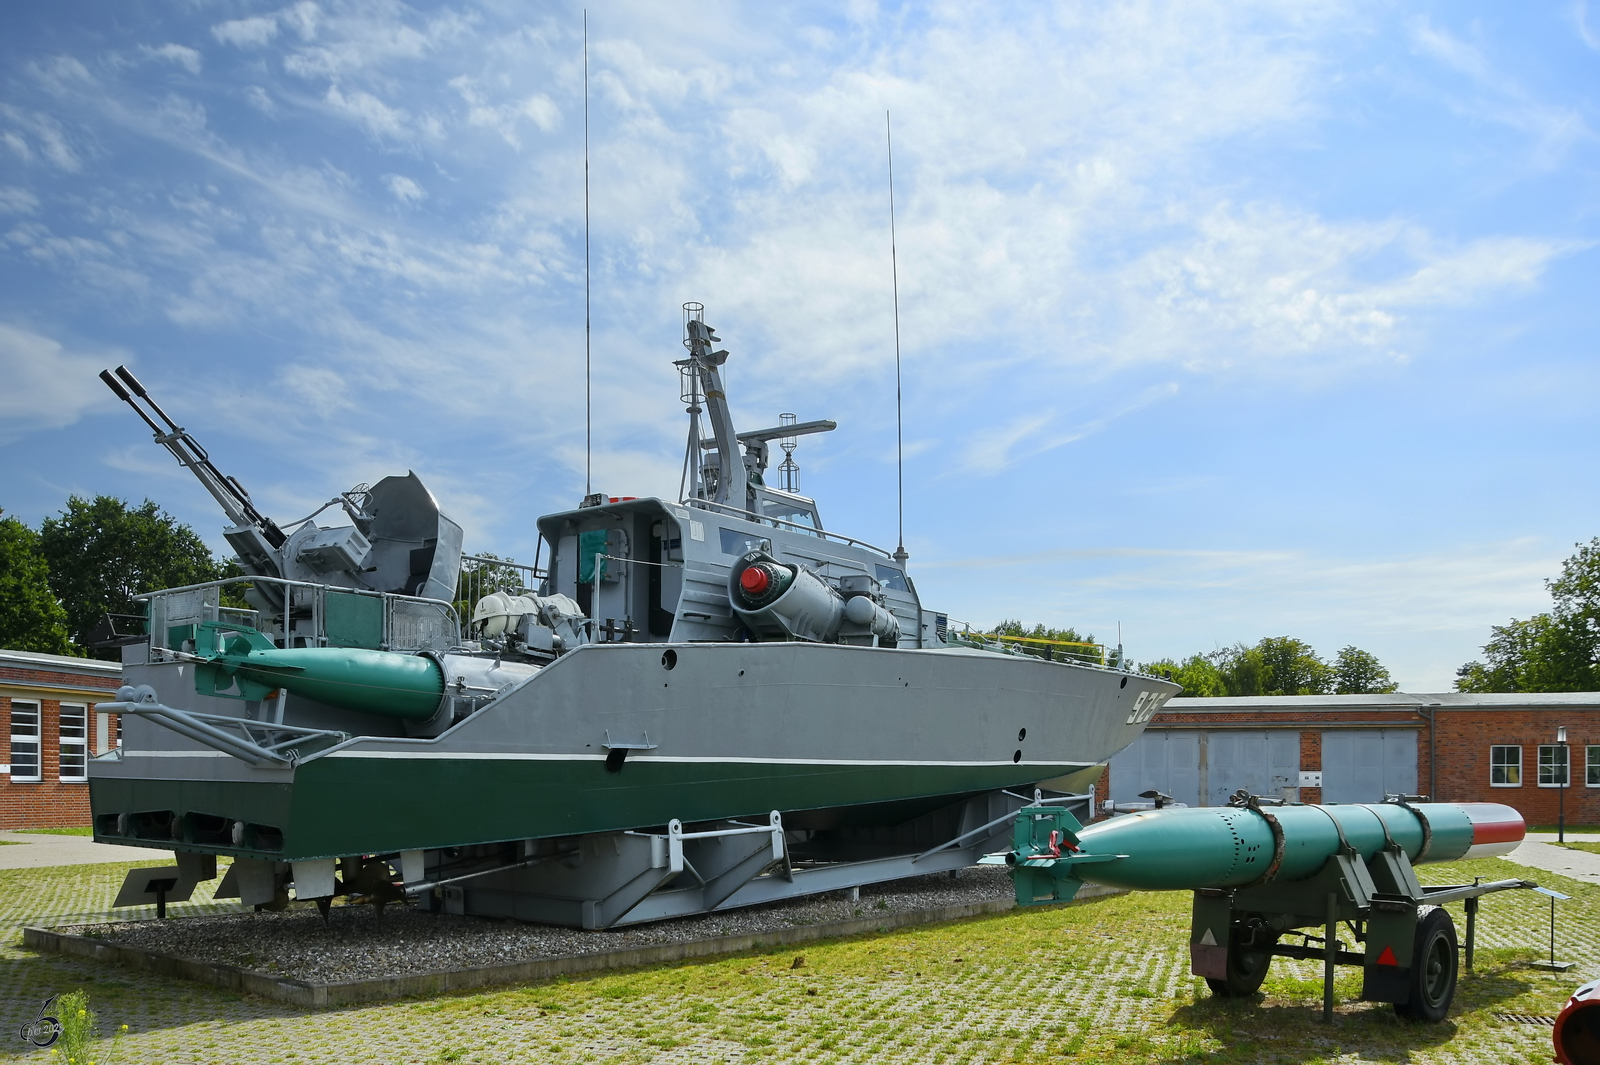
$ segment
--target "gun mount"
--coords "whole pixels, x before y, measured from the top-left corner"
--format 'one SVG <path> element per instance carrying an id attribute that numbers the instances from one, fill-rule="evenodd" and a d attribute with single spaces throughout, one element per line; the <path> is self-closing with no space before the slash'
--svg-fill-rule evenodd
<path id="1" fill-rule="evenodd" d="M 238 479 L 221 472 L 195 437 L 169 416 L 125 365 L 113 371 L 103 370 L 99 378 L 151 428 L 155 440 L 191 471 L 222 508 L 230 523 L 223 535 L 237 553 L 241 567 L 250 576 L 447 601 L 454 598 L 461 557 L 462 529 L 441 512 L 435 499 L 414 473 L 384 478 L 372 487 L 361 484 L 332 498 L 307 517 L 282 527 L 259 511 Z M 284 587 L 268 582 L 256 582 L 247 596 L 256 608 L 274 615 L 285 611 Z M 324 527 L 315 519 L 335 505 L 343 509 L 351 524 Z M 290 598 L 289 612 L 305 608 Z"/>

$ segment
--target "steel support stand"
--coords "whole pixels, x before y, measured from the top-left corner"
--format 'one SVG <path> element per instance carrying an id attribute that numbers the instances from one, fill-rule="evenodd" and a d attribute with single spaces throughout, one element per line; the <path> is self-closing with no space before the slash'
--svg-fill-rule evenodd
<path id="1" fill-rule="evenodd" d="M 1469 972 L 1473 970 L 1474 964 L 1475 933 L 1477 914 L 1480 900 L 1478 896 L 1465 898 L 1464 903 L 1466 919 L 1465 946 L 1464 955 L 1466 968 Z"/>
<path id="2" fill-rule="evenodd" d="M 1327 896 L 1327 915 L 1325 932 L 1324 957 L 1323 1022 L 1332 1024 L 1334 1013 L 1335 970 L 1338 948 L 1338 942 L 1336 938 L 1338 919 L 1338 896 L 1331 892 Z"/>

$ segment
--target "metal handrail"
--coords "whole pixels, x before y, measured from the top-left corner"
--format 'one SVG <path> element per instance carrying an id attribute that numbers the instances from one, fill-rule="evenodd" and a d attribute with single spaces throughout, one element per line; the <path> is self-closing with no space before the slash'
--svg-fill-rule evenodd
<path id="1" fill-rule="evenodd" d="M 1058 663 L 1108 668 L 1105 652 L 1105 645 L 1070 641 L 1055 641 L 1033 638 L 965 631 L 959 633 L 952 631 L 950 637 L 985 650 L 992 650 L 998 653 L 1029 654 L 1028 648 L 1007 646 L 1012 642 L 1044 644 L 1051 648 L 1050 657 L 1044 660 L 1055 662 L 1053 646 L 1067 647 L 1076 646 L 1099 648 L 1101 653 L 1097 656 L 1089 653 L 1066 650 L 1062 651 L 1066 661 Z"/>
<path id="2" fill-rule="evenodd" d="M 133 596 L 133 601 L 146 601 L 158 596 L 237 584 L 274 584 L 287 587 L 307 588 L 393 600 L 441 606 L 456 614 L 453 606 L 449 601 L 367 589 L 349 588 L 268 576 L 243 575 L 188 585 L 159 589 Z M 220 609 L 239 610 L 244 608 L 221 607 Z"/>
<path id="3" fill-rule="evenodd" d="M 748 510 L 709 500 L 681 500 L 679 504 L 695 508 L 721 510 L 731 515 L 758 524 L 766 522 L 790 527 L 804 533 L 861 547 L 881 554 L 887 558 L 894 559 L 894 553 L 868 542 L 817 527 L 805 525 L 785 519 L 754 514 Z"/>
<path id="4" fill-rule="evenodd" d="M 381 591 L 328 585 L 277 577 L 251 575 L 231 577 L 152 591 L 133 597 L 135 601 L 153 602 L 160 598 L 240 584 L 275 585 L 285 589 L 284 598 L 287 604 L 292 589 L 307 589 L 325 596 L 330 592 L 376 599 L 385 604 L 384 615 L 384 638 L 388 641 L 394 604 L 418 604 L 440 612 L 440 617 L 457 633 L 453 639 L 459 639 L 461 627 L 459 611 L 448 601 Z M 219 602 L 213 606 L 219 615 L 224 611 L 244 613 L 243 609 L 224 606 Z M 319 639 L 323 635 L 322 621 L 319 617 L 313 626 Z M 165 638 L 151 632 L 152 639 Z M 285 622 L 286 638 L 289 625 L 287 616 Z"/>

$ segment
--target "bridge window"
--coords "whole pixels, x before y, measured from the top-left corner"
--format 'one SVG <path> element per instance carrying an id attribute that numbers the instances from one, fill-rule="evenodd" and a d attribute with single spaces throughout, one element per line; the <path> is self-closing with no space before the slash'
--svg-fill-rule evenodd
<path id="1" fill-rule="evenodd" d="M 738 556 L 757 549 L 767 549 L 770 541 L 759 534 L 734 529 L 720 528 L 721 548 L 723 553 Z"/>
<path id="2" fill-rule="evenodd" d="M 875 568 L 877 578 L 885 588 L 903 592 L 909 591 L 905 575 L 901 570 L 893 567 L 878 564 Z"/>

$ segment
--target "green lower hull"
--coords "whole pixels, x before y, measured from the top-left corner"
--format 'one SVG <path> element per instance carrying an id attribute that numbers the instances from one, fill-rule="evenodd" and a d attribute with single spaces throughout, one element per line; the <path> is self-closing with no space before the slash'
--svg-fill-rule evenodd
<path id="1" fill-rule="evenodd" d="M 433 849 L 520 839 L 568 836 L 658 826 L 673 818 L 688 822 L 761 814 L 774 809 L 785 813 L 866 806 L 917 797 L 940 798 L 1026 785 L 1041 779 L 1073 774 L 1091 778 L 1099 768 L 1081 766 L 813 764 L 631 760 L 614 774 L 598 759 L 388 758 L 316 758 L 298 767 L 293 783 L 256 783 L 185 779 L 91 778 L 91 800 L 95 813 L 173 811 L 183 839 L 131 839 L 108 832 L 98 819 L 96 839 L 282 860 Z M 280 828 L 284 836 L 281 851 L 236 847 L 194 838 L 189 814 Z"/>

